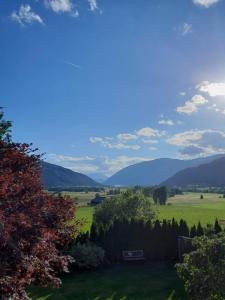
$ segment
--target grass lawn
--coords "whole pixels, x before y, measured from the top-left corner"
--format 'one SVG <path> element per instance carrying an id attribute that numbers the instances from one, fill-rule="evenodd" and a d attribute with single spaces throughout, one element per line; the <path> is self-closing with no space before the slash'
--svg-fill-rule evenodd
<path id="1" fill-rule="evenodd" d="M 63 278 L 63 287 L 57 290 L 45 289 L 35 287 L 31 289 L 31 295 L 33 300 L 118 300 L 186 300 L 187 298 L 184 293 L 182 283 L 177 277 L 174 267 L 162 264 L 152 264 L 147 262 L 139 264 L 119 265 L 102 270 L 84 272 L 77 274 L 69 274 Z"/>
<path id="2" fill-rule="evenodd" d="M 161 206 L 157 206 L 156 211 L 157 215 L 160 220 L 167 219 L 172 219 L 173 217 L 178 220 L 182 218 L 186 220 L 189 225 L 197 224 L 199 220 L 203 225 L 210 224 L 214 224 L 216 217 L 219 220 L 225 220 L 225 199 L 218 197 L 222 196 L 218 194 L 207 193 L 203 194 L 204 199 L 200 199 L 201 194 L 197 193 L 185 193 L 187 194 L 177 196 L 172 198 L 169 198 L 168 202 L 171 205 Z"/>
<path id="3" fill-rule="evenodd" d="M 168 199 L 169 205 L 163 206 L 154 206 L 157 216 L 160 220 L 167 219 L 171 220 L 173 217 L 177 220 L 184 219 L 188 222 L 189 226 L 195 224 L 199 221 L 204 225 L 209 223 L 214 224 L 216 217 L 220 220 L 225 220 L 225 199 L 218 197 L 222 195 L 217 194 L 207 193 L 203 194 L 204 199 L 200 199 L 201 194 L 197 193 L 187 193 L 183 195 L 178 195 L 174 197 Z M 88 231 L 92 222 L 93 208 L 91 207 L 80 207 L 77 211 L 77 216 L 82 219 L 86 221 L 86 225 L 84 227 L 84 231 Z"/>
<path id="4" fill-rule="evenodd" d="M 77 218 L 83 221 L 84 221 L 84 226 L 82 227 L 82 231 L 84 232 L 89 231 L 90 228 L 92 223 L 94 208 L 90 206 L 83 206 L 85 207 L 81 207 L 77 208 L 77 210 L 76 214 Z"/>
<path id="5" fill-rule="evenodd" d="M 72 192 L 64 191 L 63 190 L 62 195 L 67 195 L 69 196 L 77 202 L 79 206 L 80 205 L 83 206 L 88 204 L 91 200 L 95 198 L 96 192 Z M 105 196 L 105 193 L 103 192 L 98 193 L 103 196 Z"/>

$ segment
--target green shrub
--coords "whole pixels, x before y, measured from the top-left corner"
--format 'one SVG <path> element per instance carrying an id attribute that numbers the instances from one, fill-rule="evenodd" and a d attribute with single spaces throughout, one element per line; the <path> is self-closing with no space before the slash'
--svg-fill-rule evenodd
<path id="1" fill-rule="evenodd" d="M 99 247 L 92 243 L 88 242 L 83 244 L 78 243 L 73 245 L 70 251 L 70 255 L 75 259 L 74 265 L 80 269 L 89 269 L 96 268 L 102 264 L 104 260 L 104 250 L 100 247 Z"/>
<path id="2" fill-rule="evenodd" d="M 177 264 L 177 270 L 180 277 L 184 280 L 185 284 L 185 288 L 189 295 L 191 300 L 224 300 L 225 298 L 225 234 L 220 235 L 211 237 L 210 238 L 205 236 L 201 237 L 195 238 L 193 244 L 196 250 L 190 253 L 185 255 L 183 264 Z"/>

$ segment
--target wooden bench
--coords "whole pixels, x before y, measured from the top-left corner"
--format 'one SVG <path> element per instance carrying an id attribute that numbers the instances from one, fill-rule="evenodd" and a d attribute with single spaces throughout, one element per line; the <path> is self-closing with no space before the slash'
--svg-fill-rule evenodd
<path id="1" fill-rule="evenodd" d="M 142 250 L 125 250 L 123 251 L 122 252 L 123 260 L 126 261 L 130 261 L 145 260 L 144 253 L 144 251 Z"/>

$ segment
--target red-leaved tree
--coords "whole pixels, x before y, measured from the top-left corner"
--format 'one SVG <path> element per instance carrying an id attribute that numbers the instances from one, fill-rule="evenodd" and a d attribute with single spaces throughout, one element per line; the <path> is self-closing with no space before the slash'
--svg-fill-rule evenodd
<path id="1" fill-rule="evenodd" d="M 10 123 L 3 121 L 3 114 L 0 112 L 0 299 L 8 299 L 19 300 L 30 299 L 24 290 L 32 283 L 44 286 L 50 285 L 57 288 L 61 282 L 57 275 L 61 271 L 68 272 L 68 266 L 72 259 L 68 256 L 62 255 L 62 249 L 71 242 L 73 236 L 77 229 L 76 222 L 71 222 L 74 218 L 74 206 L 72 201 L 68 198 L 59 196 L 55 197 L 43 191 L 40 176 L 40 157 L 31 150 L 31 145 L 14 143 L 10 141 L 9 134 Z"/>

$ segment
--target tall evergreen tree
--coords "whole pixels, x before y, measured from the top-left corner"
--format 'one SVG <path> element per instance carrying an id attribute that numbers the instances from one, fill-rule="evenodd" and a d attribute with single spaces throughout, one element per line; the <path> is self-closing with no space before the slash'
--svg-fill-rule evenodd
<path id="1" fill-rule="evenodd" d="M 218 221 L 218 219 L 216 219 L 214 226 L 214 230 L 216 234 L 220 233 L 222 230 L 222 229 Z"/>
<path id="2" fill-rule="evenodd" d="M 197 235 L 197 236 L 201 236 L 204 235 L 204 231 L 202 226 L 199 220 L 197 227 L 197 233 L 196 231 Z"/>
<path id="3" fill-rule="evenodd" d="M 192 238 L 196 236 L 197 234 L 197 230 L 195 225 L 194 224 L 191 228 L 190 233 L 190 237 Z"/>

